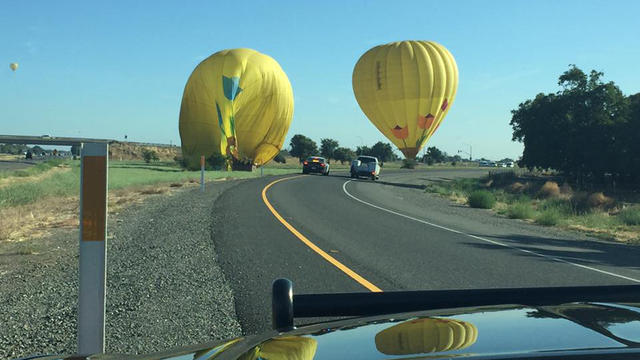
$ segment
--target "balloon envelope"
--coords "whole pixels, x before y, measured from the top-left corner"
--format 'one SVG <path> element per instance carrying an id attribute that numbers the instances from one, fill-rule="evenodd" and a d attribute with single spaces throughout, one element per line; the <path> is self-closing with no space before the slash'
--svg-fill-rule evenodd
<path id="1" fill-rule="evenodd" d="M 19 65 L 18 63 L 10 63 L 9 66 L 12 71 L 16 71 L 18 69 Z"/>
<path id="2" fill-rule="evenodd" d="M 377 46 L 369 50 L 358 60 L 353 72 L 352 83 L 355 96 L 363 112 L 377 128 L 409 158 L 414 158 L 437 129 L 453 103 L 458 85 L 458 71 L 456 63 L 450 52 L 440 44 L 428 41 L 403 41 Z"/>
<path id="3" fill-rule="evenodd" d="M 376 348 L 381 352 L 387 355 L 404 355 L 437 352 L 456 350 L 465 348 L 475 343 L 478 335 L 478 329 L 471 323 L 455 319 L 435 318 L 421 318 L 400 323 L 382 331 L 375 336 L 375 340 Z"/>
<path id="4" fill-rule="evenodd" d="M 189 167 L 197 167 L 201 155 L 208 157 L 215 153 L 243 161 L 249 161 L 257 165 L 261 165 L 269 161 L 279 153 L 293 116 L 293 95 L 290 82 L 278 63 L 270 57 L 250 49 L 233 49 L 217 52 L 200 63 L 194 70 L 188 80 L 184 90 L 180 112 L 179 126 L 183 155 Z"/>

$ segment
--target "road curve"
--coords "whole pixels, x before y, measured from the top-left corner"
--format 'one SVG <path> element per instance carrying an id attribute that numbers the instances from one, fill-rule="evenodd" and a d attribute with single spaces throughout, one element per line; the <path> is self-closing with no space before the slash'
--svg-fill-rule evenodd
<path id="1" fill-rule="evenodd" d="M 221 195 L 215 205 L 213 235 L 220 263 L 235 293 L 237 314 L 245 334 L 268 329 L 270 322 L 270 283 L 276 277 L 288 277 L 294 281 L 294 290 L 299 293 L 361 291 L 373 290 L 316 250 L 319 249 L 347 269 L 381 290 L 438 289 L 615 284 L 640 283 L 640 271 L 636 259 L 640 258 L 640 248 L 588 240 L 583 237 L 542 228 L 519 221 L 496 217 L 484 210 L 470 209 L 424 193 L 421 188 L 427 181 L 440 181 L 462 176 L 480 176 L 483 170 L 465 170 L 388 171 L 377 183 L 367 180 L 352 180 L 342 174 L 327 176 L 300 176 L 278 181 L 265 189 L 274 178 L 243 182 Z"/>

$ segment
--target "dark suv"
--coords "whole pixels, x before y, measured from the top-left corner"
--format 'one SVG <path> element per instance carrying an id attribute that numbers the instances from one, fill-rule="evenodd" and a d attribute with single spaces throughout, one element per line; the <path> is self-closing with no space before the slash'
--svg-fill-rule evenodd
<path id="1" fill-rule="evenodd" d="M 308 157 L 303 163 L 303 167 L 302 174 L 315 173 L 320 173 L 323 175 L 329 175 L 329 165 L 324 158 L 320 157 Z"/>

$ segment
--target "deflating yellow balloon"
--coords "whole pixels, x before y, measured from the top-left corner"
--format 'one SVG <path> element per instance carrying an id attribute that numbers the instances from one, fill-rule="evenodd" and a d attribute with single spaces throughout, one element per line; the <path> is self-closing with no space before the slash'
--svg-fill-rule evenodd
<path id="1" fill-rule="evenodd" d="M 473 324 L 459 320 L 453 319 L 429 318 L 422 318 L 401 323 L 382 331 L 375 336 L 375 340 L 376 348 L 381 352 L 387 355 L 403 355 L 438 352 L 456 350 L 465 348 L 475 343 L 478 335 L 478 330 Z"/>
<path id="2" fill-rule="evenodd" d="M 185 86 L 181 106 L 179 124 L 183 156 L 190 167 L 198 166 L 201 154 L 208 158 L 215 153 L 243 161 L 250 161 L 259 166 L 269 161 L 279 153 L 293 116 L 293 95 L 290 82 L 278 63 L 270 57 L 250 49 L 233 49 L 217 52 L 206 59 L 195 68 Z"/>
<path id="3" fill-rule="evenodd" d="M 454 58 L 448 50 L 438 43 L 427 41 L 403 41 L 377 46 L 369 50 L 360 58 L 355 66 L 352 79 L 354 94 L 363 112 L 378 129 L 400 149 L 407 158 L 414 158 L 439 126 L 454 101 L 458 83 L 458 71 Z"/>
<path id="4" fill-rule="evenodd" d="M 19 65 L 18 63 L 10 63 L 9 66 L 12 71 L 16 71 L 18 69 Z"/>

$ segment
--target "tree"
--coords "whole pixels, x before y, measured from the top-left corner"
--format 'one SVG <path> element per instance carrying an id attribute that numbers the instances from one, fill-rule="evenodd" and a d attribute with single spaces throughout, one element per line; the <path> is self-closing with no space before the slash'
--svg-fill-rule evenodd
<path id="1" fill-rule="evenodd" d="M 278 163 L 286 163 L 286 159 L 282 154 L 281 152 L 275 156 L 273 160 Z"/>
<path id="2" fill-rule="evenodd" d="M 373 156 L 371 148 L 363 145 L 364 146 L 358 146 L 355 151 L 358 156 L 362 155 L 369 156 Z"/>
<path id="3" fill-rule="evenodd" d="M 512 113 L 510 124 L 513 129 L 513 140 L 524 143 L 524 151 L 520 163 L 529 168 L 550 168 L 558 170 L 579 183 L 602 181 L 606 173 L 613 174 L 617 177 L 632 177 L 629 160 L 634 157 L 625 134 L 632 129 L 633 120 L 631 98 L 626 98 L 613 82 L 604 83 L 601 79 L 603 72 L 591 71 L 588 75 L 574 65 L 570 65 L 570 68 L 559 77 L 558 84 L 563 90 L 549 94 L 538 94 L 534 99 L 523 102 Z"/>
<path id="4" fill-rule="evenodd" d="M 291 149 L 289 152 L 291 155 L 298 158 L 301 163 L 305 158 L 314 155 L 318 153 L 317 144 L 311 139 L 305 136 L 300 134 L 296 134 L 291 138 L 290 145 Z"/>
<path id="5" fill-rule="evenodd" d="M 345 161 L 349 162 L 355 159 L 356 155 L 354 151 L 348 148 L 342 147 L 338 147 L 334 152 L 334 159 L 341 162 L 343 165 Z"/>
<path id="6" fill-rule="evenodd" d="M 143 150 L 143 159 L 144 159 L 146 163 L 150 163 L 152 161 L 157 161 L 160 159 L 159 158 L 157 154 L 154 150 L 144 149 Z"/>
<path id="7" fill-rule="evenodd" d="M 444 153 L 436 147 L 432 146 L 433 147 L 428 147 L 426 152 L 422 160 L 429 165 L 433 165 L 435 163 L 440 163 L 445 161 L 446 159 L 446 154 Z"/>
<path id="8" fill-rule="evenodd" d="M 384 162 L 391 161 L 395 160 L 396 156 L 393 152 L 393 149 L 389 143 L 378 142 L 371 147 L 371 156 L 377 157 L 379 161 Z"/>
<path id="9" fill-rule="evenodd" d="M 330 164 L 330 158 L 335 158 L 334 152 L 338 147 L 339 145 L 337 141 L 329 138 L 324 138 L 326 139 L 321 139 L 321 144 L 320 151 L 321 155 L 327 159 Z"/>

